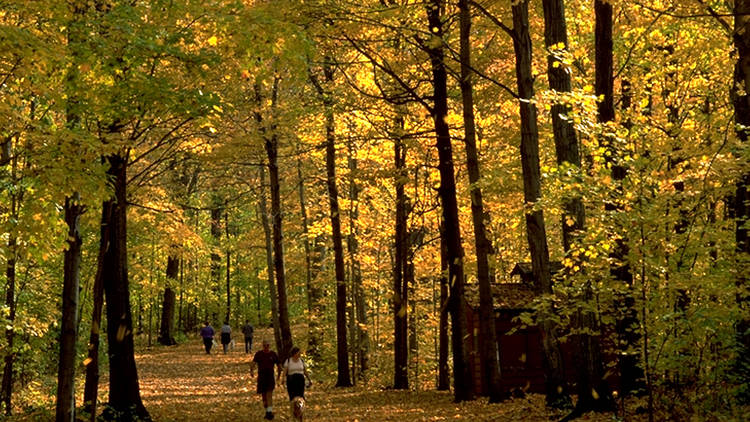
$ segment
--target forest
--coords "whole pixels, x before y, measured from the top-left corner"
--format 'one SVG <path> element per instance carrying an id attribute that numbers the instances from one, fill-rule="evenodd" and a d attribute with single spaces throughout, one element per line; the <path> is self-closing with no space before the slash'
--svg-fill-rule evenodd
<path id="1" fill-rule="evenodd" d="M 565 421 L 596 413 L 612 420 L 743 420 L 750 411 L 750 0 L 86 0 L 44 1 L 0 0 L 0 294 L 0 413 L 11 420 L 158 420 L 141 388 L 143 357 L 189 345 L 200 354 L 198 331 L 206 320 L 217 327 L 227 320 L 236 334 L 247 319 L 268 336 L 283 361 L 295 344 L 302 348 L 316 380 L 333 391 L 384 392 L 392 398 L 438 391 L 446 405 L 487 407 L 486 420 L 501 420 L 502 411 L 521 397 L 538 397 L 537 407 L 558 410 Z"/>

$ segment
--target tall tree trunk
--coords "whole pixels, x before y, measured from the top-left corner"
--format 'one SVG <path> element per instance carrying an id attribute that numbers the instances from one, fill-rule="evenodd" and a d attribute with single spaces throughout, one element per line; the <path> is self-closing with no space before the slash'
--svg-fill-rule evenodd
<path id="1" fill-rule="evenodd" d="M 736 329 L 740 352 L 738 362 L 744 370 L 740 379 L 746 391 L 750 391 L 750 336 L 750 297 L 748 293 L 749 280 L 748 259 L 750 255 L 750 239 L 748 235 L 748 222 L 750 218 L 750 194 L 748 190 L 750 183 L 750 173 L 746 172 L 736 184 L 735 201 L 733 205 L 736 222 L 735 234 L 737 257 L 739 263 L 737 284 L 739 289 L 738 304 L 742 312 Z M 735 66 L 733 87 L 730 92 L 735 111 L 735 119 L 738 137 L 743 143 L 747 143 L 750 136 L 750 0 L 735 0 L 734 11 L 735 18 L 733 39 L 738 55 L 738 59 Z M 750 401 L 750 393 L 746 393 L 744 400 Z"/>
<path id="2" fill-rule="evenodd" d="M 513 40 L 516 59 L 516 72 L 521 122 L 521 154 L 525 204 L 534 204 L 541 198 L 541 183 L 539 159 L 537 112 L 533 100 L 534 94 L 531 62 L 532 48 L 529 32 L 528 11 L 528 0 L 522 0 L 512 6 L 513 24 Z M 544 355 L 546 401 L 548 406 L 562 408 L 570 405 L 564 373 L 563 359 L 557 334 L 557 327 L 548 316 L 543 316 L 540 322 Z M 549 256 L 543 212 L 539 210 L 525 212 L 527 234 L 536 288 L 539 294 L 552 294 L 552 289 Z"/>
<path id="3" fill-rule="evenodd" d="M 225 320 L 227 323 L 231 323 L 231 252 L 228 244 L 226 246 L 226 297 Z M 230 235 L 229 220 L 229 213 L 228 211 L 224 213 L 225 223 L 225 235 L 228 243 L 229 239 Z"/>
<path id="4" fill-rule="evenodd" d="M 105 255 L 109 249 L 110 239 L 109 232 L 112 226 L 112 217 L 115 203 L 113 198 L 103 202 L 100 229 L 100 242 L 97 260 L 97 267 L 92 292 L 92 319 L 88 347 L 88 354 L 85 362 L 86 370 L 83 404 L 83 410 L 90 422 L 96 421 L 99 377 L 99 352 L 101 319 L 104 302 L 103 287 L 104 279 Z"/>
<path id="5" fill-rule="evenodd" d="M 408 316 L 407 302 L 408 298 L 408 284 L 405 278 L 406 266 L 406 257 L 408 253 L 407 220 L 408 214 L 408 199 L 405 193 L 405 187 L 408 176 L 406 168 L 406 151 L 403 141 L 403 129 L 404 121 L 403 116 L 399 115 L 396 120 L 396 135 L 394 139 L 395 175 L 396 206 L 395 235 L 394 243 L 395 249 L 393 302 L 394 324 L 394 389 L 409 389 L 408 376 L 407 320 Z"/>
<path id="6" fill-rule="evenodd" d="M 303 242 L 305 257 L 305 271 L 306 291 L 308 318 L 308 330 L 310 325 L 309 322 L 312 315 L 312 302 L 311 298 L 312 280 L 311 255 L 311 248 L 309 236 L 309 226 L 307 212 L 305 189 L 302 168 L 302 162 L 301 153 L 299 150 L 299 144 L 295 143 L 297 162 L 298 188 L 298 192 L 300 204 L 300 210 L 303 233 Z M 308 331 L 308 337 L 311 337 L 311 331 Z"/>
<path id="7" fill-rule="evenodd" d="M 442 17 L 445 6 L 445 0 L 431 0 L 427 5 L 428 26 L 432 37 L 426 49 L 430 57 L 434 98 L 434 104 L 431 111 L 434 122 L 436 137 L 436 146 L 439 158 L 438 169 L 440 176 L 439 196 L 441 200 L 447 250 L 449 282 L 451 286 L 450 301 L 450 308 L 452 319 L 452 337 L 454 372 L 454 398 L 457 402 L 474 399 L 473 377 L 469 362 L 469 344 L 465 311 L 463 256 L 461 241 L 452 150 L 449 127 L 446 121 L 448 111 L 447 98 L 447 73 L 444 58 Z"/>
<path id="8" fill-rule="evenodd" d="M 480 303 L 480 356 L 483 368 L 483 385 L 482 394 L 489 396 L 490 404 L 502 401 L 505 395 L 502 388 L 497 337 L 495 326 L 494 310 L 491 286 L 491 261 L 492 247 L 487 236 L 486 221 L 490 219 L 484 210 L 482 192 L 479 186 L 480 170 L 476 141 L 476 135 L 472 78 L 470 33 L 471 29 L 471 14 L 467 0 L 459 0 L 460 28 L 460 60 L 461 75 L 460 86 L 462 95 L 466 158 L 471 194 L 471 208 L 474 231 Z"/>
<path id="9" fill-rule="evenodd" d="M 158 341 L 160 344 L 169 346 L 177 344 L 174 338 L 174 315 L 176 300 L 176 296 L 172 286 L 177 283 L 179 268 L 179 259 L 177 255 L 177 248 L 173 247 L 167 259 L 166 276 L 166 285 L 163 296 L 162 311 Z"/>
<path id="10" fill-rule="evenodd" d="M 141 400 L 137 371 L 135 362 L 127 262 L 127 198 L 126 194 L 127 172 L 127 162 L 125 157 L 118 154 L 108 157 L 109 166 L 108 175 L 113 177 L 115 203 L 111 222 L 109 247 L 104 256 L 104 269 L 103 280 L 106 303 L 108 349 L 109 361 L 109 412 L 105 410 L 105 419 L 132 420 L 136 418 L 147 422 L 151 419 Z"/>
<path id="11" fill-rule="evenodd" d="M 639 364 L 640 357 L 639 348 L 639 325 L 637 309 L 635 307 L 635 293 L 633 289 L 633 276 L 627 258 L 629 251 L 626 241 L 619 239 L 610 256 L 613 262 L 610 272 L 614 279 L 622 283 L 625 293 L 618 299 L 618 306 L 621 310 L 616 322 L 616 330 L 621 348 L 627 352 L 619 354 L 619 367 L 622 394 L 628 394 L 642 387 L 643 371 Z M 597 96 L 604 99 L 598 104 L 598 120 L 602 123 L 614 121 L 615 115 L 613 92 L 613 42 L 612 38 L 613 22 L 612 5 L 607 1 L 595 0 L 595 92 Z M 626 168 L 614 160 L 611 163 L 612 179 L 619 183 L 626 177 Z M 607 203 L 604 208 L 610 212 L 618 211 L 617 207 Z M 607 145 L 608 140 L 601 140 Z"/>
<path id="12" fill-rule="evenodd" d="M 68 247 L 64 255 L 64 264 L 62 302 L 62 314 L 58 371 L 58 378 L 56 412 L 56 421 L 73 421 L 75 417 L 75 387 L 74 389 L 78 314 L 80 277 L 81 249 L 82 242 L 79 229 L 79 220 L 84 208 L 79 204 L 80 198 L 77 192 L 65 199 L 65 220 L 68 227 Z"/>
<path id="13" fill-rule="evenodd" d="M 221 218 L 224 211 L 221 200 L 215 193 L 213 199 L 213 204 L 210 210 L 210 232 L 213 240 L 212 249 L 210 256 L 211 283 L 210 287 L 213 298 L 220 298 L 222 281 L 221 274 L 221 255 L 219 254 L 221 237 L 222 232 L 221 225 Z M 212 308 L 212 314 L 209 319 L 218 319 L 218 312 L 220 308 L 220 303 L 213 302 L 217 305 Z M 219 323 L 219 321 L 212 321 L 215 323 Z"/>
<path id="14" fill-rule="evenodd" d="M 604 378 L 604 369 L 602 361 L 599 332 L 596 315 L 588 309 L 589 302 L 593 297 L 591 285 L 587 281 L 582 296 L 577 299 L 583 302 L 576 311 L 576 323 L 579 333 L 574 336 L 578 351 L 576 358 L 578 399 L 575 411 L 577 415 L 593 410 L 602 411 L 611 410 L 614 404 L 609 388 Z M 571 121 L 563 117 L 570 108 L 564 104 L 553 104 L 551 111 L 557 163 L 561 166 L 568 165 L 573 167 L 574 171 L 580 169 L 581 163 L 577 137 Z M 545 31 L 545 45 L 548 50 L 555 49 L 557 45 L 568 46 L 564 1 L 560 0 L 543 0 Z M 583 202 L 580 196 L 563 199 L 562 229 L 565 254 L 570 252 L 575 234 L 585 229 L 585 218 Z M 547 71 L 550 88 L 557 92 L 571 92 L 570 75 L 561 62 L 550 52 L 547 62 Z"/>
<path id="15" fill-rule="evenodd" d="M 278 162 L 278 143 L 276 134 L 272 133 L 265 141 L 265 147 L 268 159 L 271 200 L 271 204 L 274 272 L 276 277 L 276 282 L 278 305 L 278 313 L 281 344 L 278 350 L 282 361 L 288 357 L 293 344 L 289 320 L 284 262 L 282 219 Z"/>
<path id="16" fill-rule="evenodd" d="M 356 338 L 355 349 L 358 354 L 358 361 L 356 362 L 359 367 L 358 377 L 362 380 L 369 365 L 369 335 L 366 329 L 367 323 L 367 304 L 363 284 L 359 254 L 358 223 L 359 214 L 358 205 L 360 188 L 357 182 L 358 162 L 354 143 L 350 142 L 348 146 L 349 153 L 348 158 L 350 181 L 349 201 L 351 205 L 350 218 L 350 231 L 347 241 L 347 247 L 350 258 L 353 302 L 355 313 L 351 320 L 356 322 Z"/>
<path id="17" fill-rule="evenodd" d="M 15 322 L 16 312 L 16 273 L 17 251 L 17 227 L 12 227 L 9 233 L 6 256 L 6 291 L 5 304 L 8 310 L 8 319 L 9 325 L 5 327 L 6 353 L 4 359 L 2 384 L 0 391 L 0 402 L 5 406 L 5 414 L 9 417 L 12 413 L 12 409 L 11 405 L 13 380 L 13 366 L 15 358 L 14 343 L 15 338 L 13 326 Z M 11 193 L 10 215 L 14 221 L 18 221 L 18 208 L 17 193 Z M 15 183 L 16 178 L 15 169 L 13 172 L 12 177 Z M 11 161 L 15 162 L 17 158 L 13 157 Z"/>
<path id="18" fill-rule="evenodd" d="M 336 387 L 346 387 L 352 385 L 348 362 L 347 330 L 346 317 L 346 302 L 347 298 L 345 274 L 338 194 L 336 183 L 335 128 L 332 94 L 326 90 L 319 90 L 323 100 L 325 111 L 327 185 L 329 198 L 334 254 L 334 266 L 336 282 L 336 297 L 337 365 L 338 373 Z M 327 57 L 323 69 L 327 84 L 333 83 L 333 74 L 334 70 Z"/>
<path id="19" fill-rule="evenodd" d="M 275 285 L 275 269 L 273 255 L 273 248 L 271 224 L 268 217 L 268 210 L 266 202 L 265 190 L 265 168 L 261 166 L 259 169 L 259 177 L 261 188 L 259 195 L 259 213 L 261 217 L 265 240 L 266 248 L 266 257 L 269 295 L 271 304 L 272 320 L 275 343 L 278 351 L 282 345 L 279 318 L 277 295 L 277 291 Z"/>
<path id="20" fill-rule="evenodd" d="M 448 323 L 449 309 L 448 253 L 447 255 L 447 246 L 444 233 L 445 229 L 444 223 L 440 223 L 440 261 L 441 265 L 440 282 L 439 333 L 438 376 L 437 390 L 442 391 L 449 390 L 450 386 L 450 371 L 448 362 L 449 352 Z"/>

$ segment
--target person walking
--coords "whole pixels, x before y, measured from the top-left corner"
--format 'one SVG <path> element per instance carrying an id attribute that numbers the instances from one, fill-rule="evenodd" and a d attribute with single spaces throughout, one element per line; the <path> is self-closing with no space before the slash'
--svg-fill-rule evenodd
<path id="1" fill-rule="evenodd" d="M 225 354 L 227 353 L 227 349 L 231 341 L 231 328 L 228 320 L 225 320 L 220 330 L 221 336 L 221 341 L 223 348 L 223 353 Z"/>
<path id="2" fill-rule="evenodd" d="M 290 357 L 284 362 L 283 367 L 282 374 L 279 375 L 280 379 L 283 374 L 284 376 L 281 382 L 285 382 L 290 401 L 296 397 L 300 397 L 304 398 L 305 386 L 305 380 L 307 380 L 307 386 L 313 385 L 309 375 L 305 362 L 301 359 L 301 352 L 300 348 L 295 346 L 290 350 Z"/>
<path id="3" fill-rule="evenodd" d="M 242 330 L 244 336 L 245 344 L 245 352 L 250 353 L 252 349 L 253 336 L 254 330 L 253 326 L 250 324 L 249 320 L 245 320 L 245 324 L 243 325 Z"/>
<path id="4" fill-rule="evenodd" d="M 262 350 L 255 353 L 251 366 L 251 377 L 255 376 L 255 371 L 256 365 L 258 370 L 257 385 L 256 393 L 262 396 L 263 405 L 265 409 L 265 419 L 270 420 L 274 418 L 272 405 L 273 391 L 275 387 L 274 366 L 281 373 L 280 361 L 278 355 L 270 349 L 270 342 L 265 338 L 262 342 Z"/>
<path id="5" fill-rule="evenodd" d="M 206 354 L 210 354 L 211 349 L 213 344 L 213 341 L 215 333 L 213 328 L 208 321 L 204 321 L 204 327 L 201 328 L 200 332 L 200 336 L 202 337 Z"/>

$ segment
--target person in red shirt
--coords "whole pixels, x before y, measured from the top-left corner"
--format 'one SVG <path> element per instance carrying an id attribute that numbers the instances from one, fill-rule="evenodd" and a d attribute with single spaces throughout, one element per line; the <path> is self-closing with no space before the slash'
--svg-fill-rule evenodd
<path id="1" fill-rule="evenodd" d="M 275 385 L 274 366 L 279 374 L 281 373 L 280 361 L 278 355 L 270 349 L 270 343 L 265 338 L 262 342 L 262 350 L 255 353 L 251 366 L 251 377 L 254 376 L 256 365 L 258 369 L 257 386 L 256 392 L 262 395 L 263 405 L 265 409 L 265 419 L 273 419 L 272 396 Z"/>

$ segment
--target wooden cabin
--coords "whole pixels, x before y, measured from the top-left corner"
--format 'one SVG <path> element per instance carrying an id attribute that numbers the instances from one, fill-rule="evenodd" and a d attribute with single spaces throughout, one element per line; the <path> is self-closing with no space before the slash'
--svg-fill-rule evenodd
<path id="1" fill-rule="evenodd" d="M 544 393 L 544 379 L 542 333 L 538 326 L 525 326 L 516 319 L 521 313 L 531 311 L 531 305 L 535 296 L 534 279 L 530 263 L 517 263 L 510 274 L 513 282 L 503 283 L 493 283 L 492 287 L 497 341 L 499 346 L 502 382 L 504 391 L 519 391 L 538 393 Z M 487 394 L 486 388 L 483 383 L 479 354 L 483 339 L 479 334 L 479 302 L 478 285 L 469 285 L 466 292 L 467 314 L 467 327 L 472 340 L 471 354 L 471 363 L 474 374 L 475 394 Z M 570 386 L 575 381 L 574 346 L 572 340 L 561 343 L 565 369 L 565 377 Z M 563 266 L 558 262 L 553 262 L 550 269 L 553 274 L 561 270 Z"/>

